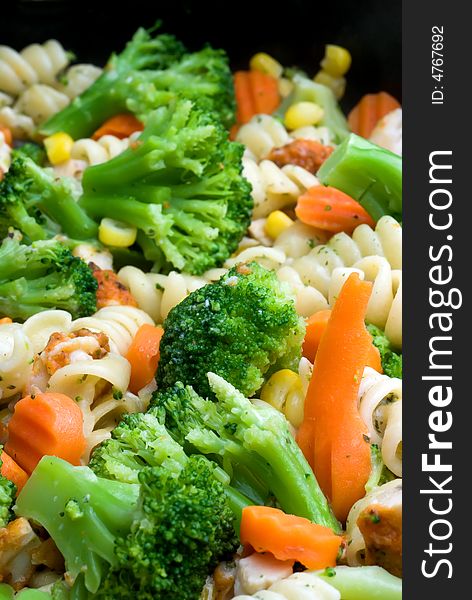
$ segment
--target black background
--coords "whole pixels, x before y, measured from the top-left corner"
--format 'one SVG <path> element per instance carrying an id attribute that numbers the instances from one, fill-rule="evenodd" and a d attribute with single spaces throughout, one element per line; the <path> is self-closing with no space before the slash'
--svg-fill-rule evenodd
<path id="1" fill-rule="evenodd" d="M 10 45 L 19 50 L 29 43 L 42 41 L 54 37 L 76 53 L 80 62 L 93 62 L 102 66 L 112 50 L 120 50 L 139 26 L 150 27 L 158 18 L 163 20 L 165 29 L 181 38 L 190 49 L 197 49 L 207 42 L 227 50 L 234 68 L 247 68 L 249 59 L 256 51 L 267 51 L 287 66 L 299 65 L 311 75 L 316 74 L 326 43 L 338 43 L 347 47 L 353 55 L 353 64 L 348 76 L 348 89 L 343 104 L 347 110 L 365 93 L 386 90 L 401 99 L 401 4 L 399 0 L 384 2 L 377 0 L 323 0 L 288 0 L 279 3 L 238 0 L 234 2 L 180 1 L 153 2 L 138 0 L 123 2 L 80 0 L 2 0 L 0 15 L 0 43 Z"/>

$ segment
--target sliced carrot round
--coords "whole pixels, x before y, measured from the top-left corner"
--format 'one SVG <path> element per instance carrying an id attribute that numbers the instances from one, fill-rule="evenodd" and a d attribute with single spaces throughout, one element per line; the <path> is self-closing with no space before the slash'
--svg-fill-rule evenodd
<path id="1" fill-rule="evenodd" d="M 348 116 L 348 123 L 351 130 L 362 137 L 369 138 L 373 130 L 380 119 L 397 108 L 401 107 L 400 103 L 392 96 L 384 91 L 376 93 L 364 95 L 358 103 L 350 112 Z"/>
<path id="2" fill-rule="evenodd" d="M 151 382 L 156 373 L 159 359 L 159 349 L 160 341 L 164 332 L 162 327 L 156 327 L 149 324 L 144 324 L 138 330 L 128 350 L 126 357 L 131 366 L 131 375 L 129 387 L 132 392 L 136 393 L 141 389 Z"/>

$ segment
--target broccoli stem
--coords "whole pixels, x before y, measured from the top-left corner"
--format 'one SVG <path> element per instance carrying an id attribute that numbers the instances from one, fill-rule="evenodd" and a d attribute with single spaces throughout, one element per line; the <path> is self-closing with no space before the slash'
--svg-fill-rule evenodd
<path id="1" fill-rule="evenodd" d="M 47 239 L 49 236 L 42 226 L 38 224 L 34 218 L 29 216 L 24 206 L 18 203 L 19 204 L 12 204 L 7 208 L 12 221 L 11 226 L 18 227 L 20 231 L 33 241 Z"/>
<path id="2" fill-rule="evenodd" d="M 402 596 L 402 579 L 391 574 L 382 568 L 377 566 L 364 566 L 356 567 L 338 566 L 333 569 L 329 569 L 316 573 L 328 583 L 339 591 L 343 600 L 401 600 Z"/>
<path id="3" fill-rule="evenodd" d="M 398 218 L 402 210 L 402 161 L 401 157 L 370 142 L 352 133 L 331 155 L 323 164 L 316 175 L 322 183 L 336 188 L 344 192 L 359 202 L 376 221 L 385 215 L 392 215 Z"/>

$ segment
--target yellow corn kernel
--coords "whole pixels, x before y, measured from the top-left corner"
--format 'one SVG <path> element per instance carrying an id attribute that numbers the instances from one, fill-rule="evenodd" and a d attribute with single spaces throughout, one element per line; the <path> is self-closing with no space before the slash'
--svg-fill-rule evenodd
<path id="1" fill-rule="evenodd" d="M 352 59 L 350 52 L 346 49 L 340 46 L 334 45 L 326 45 L 324 58 L 320 64 L 322 69 L 334 77 L 340 77 L 346 74 L 351 65 Z"/>
<path id="2" fill-rule="evenodd" d="M 324 111 L 318 104 L 311 102 L 298 102 L 289 107 L 285 115 L 284 124 L 290 130 L 294 130 L 306 126 L 315 125 L 320 122 L 324 115 Z"/>
<path id="3" fill-rule="evenodd" d="M 343 77 L 334 77 L 325 71 L 321 70 L 315 75 L 314 80 L 315 82 L 324 85 L 332 90 L 335 96 L 338 100 L 342 98 L 345 92 L 346 84 L 346 79 Z"/>
<path id="4" fill-rule="evenodd" d="M 70 159 L 71 151 L 74 141 L 67 133 L 62 132 L 58 132 L 44 139 L 44 144 L 49 162 L 54 165 L 57 165 Z"/>
<path id="5" fill-rule="evenodd" d="M 304 413 L 304 402 L 305 396 L 301 379 L 299 375 L 288 369 L 282 369 L 273 374 L 261 389 L 260 399 L 268 403 L 280 412 L 284 413 L 288 421 L 297 429 L 303 421 Z"/>
<path id="6" fill-rule="evenodd" d="M 272 57 L 266 53 L 257 53 L 251 58 L 250 63 L 250 70 L 256 70 L 260 71 L 277 79 L 281 77 L 283 70 L 282 65 L 276 60 Z"/>
<path id="7" fill-rule="evenodd" d="M 279 210 L 275 210 L 268 216 L 264 225 L 264 229 L 266 234 L 274 240 L 285 230 L 293 224 L 294 222 L 290 217 L 283 212 Z"/>
<path id="8" fill-rule="evenodd" d="M 137 235 L 137 229 L 125 223 L 108 218 L 103 218 L 99 226 L 99 239 L 104 245 L 119 247 L 129 247 L 135 242 Z"/>
<path id="9" fill-rule="evenodd" d="M 282 77 L 278 80 L 278 90 L 281 97 L 284 98 L 286 97 L 293 91 L 294 85 L 289 79 Z"/>

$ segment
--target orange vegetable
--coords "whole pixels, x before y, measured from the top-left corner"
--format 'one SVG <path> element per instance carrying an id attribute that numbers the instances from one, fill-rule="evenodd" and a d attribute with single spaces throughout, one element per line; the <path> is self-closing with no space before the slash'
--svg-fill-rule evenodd
<path id="1" fill-rule="evenodd" d="M 254 71 L 237 71 L 234 75 L 234 81 L 237 110 L 236 120 L 238 124 L 242 124 L 247 123 L 255 114 L 270 114 L 276 110 L 280 102 L 277 79 L 260 71 L 252 70 Z"/>
<path id="2" fill-rule="evenodd" d="M 322 569 L 335 566 L 338 553 L 343 538 L 334 534 L 330 528 L 313 523 L 308 519 L 288 514 L 278 509 L 265 506 L 248 506 L 243 509 L 240 530 L 240 539 L 242 544 L 250 544 L 256 552 L 270 552 L 279 560 L 294 560 L 299 562 L 309 569 Z"/>
<path id="3" fill-rule="evenodd" d="M 377 93 L 364 95 L 355 107 L 351 111 L 348 116 L 348 123 L 351 130 L 362 137 L 369 138 L 374 128 L 380 119 L 392 111 L 401 106 L 397 100 L 385 91 Z"/>
<path id="4" fill-rule="evenodd" d="M 1 475 L 10 481 L 14 483 L 17 488 L 17 493 L 19 493 L 25 484 L 28 479 L 28 475 L 7 453 L 3 451 L 0 456 L 0 460 L 2 463 L 1 471 Z"/>
<path id="5" fill-rule="evenodd" d="M 361 281 L 357 273 L 352 273 L 341 290 L 319 345 L 310 382 L 305 401 L 304 419 L 297 436 L 297 441 L 314 472 L 322 490 L 330 500 L 335 514 L 339 520 L 344 521 L 352 505 L 365 494 L 365 485 L 371 470 L 370 447 L 366 440 L 368 431 L 359 413 L 357 405 L 359 387 L 364 368 L 368 361 L 372 339 L 365 326 L 364 320 L 372 287 L 371 282 Z"/>
<path id="6" fill-rule="evenodd" d="M 150 382 L 156 373 L 159 359 L 159 347 L 161 338 L 164 332 L 162 327 L 155 327 L 148 324 L 143 324 L 138 330 L 128 350 L 126 357 L 131 365 L 131 375 L 129 387 L 132 392 L 136 393 Z"/>
<path id="7" fill-rule="evenodd" d="M 321 339 L 321 337 L 325 330 L 331 314 L 331 310 L 327 309 L 316 312 L 306 320 L 306 332 L 303 344 L 302 351 L 303 356 L 314 362 L 315 358 Z M 380 373 L 383 372 L 379 350 L 372 343 L 369 353 L 368 360 L 366 365 L 376 370 Z"/>
<path id="8" fill-rule="evenodd" d="M 310 188 L 298 198 L 295 212 L 298 218 L 304 223 L 325 231 L 333 233 L 345 232 L 351 234 L 357 226 L 364 223 L 375 228 L 375 222 L 362 206 L 355 200 L 343 192 L 333 187 L 317 185 Z"/>
<path id="9" fill-rule="evenodd" d="M 5 324 L 10 324 L 12 323 L 12 319 L 9 317 L 2 317 L 4 318 L 0 318 L 0 325 Z"/>
<path id="10" fill-rule="evenodd" d="M 14 413 L 8 425 L 8 440 L 5 446 L 6 452 L 28 473 L 32 472 L 41 458 L 45 455 L 57 456 L 75 465 L 79 465 L 81 457 L 85 449 L 86 443 L 83 431 L 83 415 L 76 402 L 64 394 L 49 392 L 28 396 L 22 399 L 15 405 Z"/>
<path id="11" fill-rule="evenodd" d="M 101 127 L 94 132 L 92 139 L 96 140 L 105 135 L 112 135 L 121 139 L 128 137 L 133 133 L 137 131 L 141 131 L 144 129 L 144 125 L 133 115 L 128 113 L 123 113 L 114 116 L 103 123 Z"/>
<path id="12" fill-rule="evenodd" d="M 4 125 L 0 124 L 0 132 L 3 133 L 5 143 L 12 147 L 13 139 L 12 133 L 10 129 Z"/>

